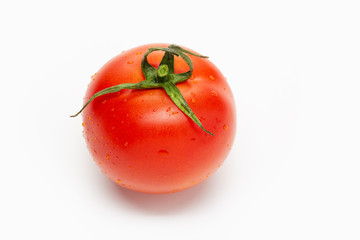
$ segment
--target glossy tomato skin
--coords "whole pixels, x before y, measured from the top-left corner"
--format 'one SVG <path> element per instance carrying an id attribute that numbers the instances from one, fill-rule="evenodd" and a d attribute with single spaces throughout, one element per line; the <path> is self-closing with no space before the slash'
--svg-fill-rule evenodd
<path id="1" fill-rule="evenodd" d="M 137 191 L 149 193 L 170 193 L 186 189 L 202 182 L 218 169 L 222 164 L 229 152 L 233 143 L 236 125 L 234 99 L 230 88 L 221 72 L 207 59 L 190 56 L 193 62 L 193 76 L 188 80 L 177 85 L 183 96 L 195 114 L 200 120 L 206 129 L 212 132 L 214 136 L 206 133 L 181 111 L 176 106 L 166 94 L 163 89 L 139 90 L 123 90 L 98 97 L 85 108 L 83 115 L 84 136 L 93 159 L 109 178 L 123 187 Z M 166 47 L 170 44 L 152 44 L 134 48 L 124 52 L 107 62 L 97 73 L 93 75 L 84 99 L 84 104 L 95 93 L 105 88 L 123 83 L 134 83 L 145 80 L 140 68 L 142 57 L 148 48 L 157 46 Z M 158 50 L 150 54 L 148 58 L 150 64 L 157 68 L 164 53 Z M 175 57 L 175 73 L 187 72 L 189 68 L 181 58 Z"/>

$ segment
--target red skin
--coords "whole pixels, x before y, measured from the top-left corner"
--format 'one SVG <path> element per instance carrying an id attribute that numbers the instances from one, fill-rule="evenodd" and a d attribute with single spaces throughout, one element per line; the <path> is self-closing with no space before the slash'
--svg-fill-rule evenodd
<path id="1" fill-rule="evenodd" d="M 183 190 L 198 184 L 206 179 L 220 167 L 228 154 L 234 139 L 236 123 L 234 99 L 230 88 L 222 74 L 209 60 L 193 56 L 189 56 L 193 62 L 193 76 L 188 80 L 177 85 L 183 96 L 195 114 L 199 118 L 206 130 L 211 131 L 214 135 L 207 134 L 180 110 L 176 106 L 167 95 L 163 89 L 137 90 L 122 90 L 117 93 L 108 94 L 98 97 L 83 110 L 83 117 L 84 135 L 89 149 L 94 160 L 109 178 L 123 187 L 137 191 L 149 193 L 169 193 Z M 141 71 L 141 58 L 148 48 L 157 46 L 166 47 L 170 44 L 152 44 L 134 48 L 120 54 L 109 61 L 93 76 L 86 93 L 84 103 L 95 93 L 105 88 L 123 83 L 135 83 L 145 79 Z M 149 63 L 157 68 L 164 54 L 162 51 L 155 51 L 148 56 Z M 189 68 L 181 58 L 175 56 L 175 73 L 187 72 Z"/>

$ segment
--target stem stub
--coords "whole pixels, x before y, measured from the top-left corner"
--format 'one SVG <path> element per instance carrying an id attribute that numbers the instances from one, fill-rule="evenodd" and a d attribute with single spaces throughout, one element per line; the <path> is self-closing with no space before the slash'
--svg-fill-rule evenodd
<path id="1" fill-rule="evenodd" d="M 178 108 L 198 125 L 203 130 L 210 135 L 214 135 L 205 129 L 200 121 L 193 112 L 183 97 L 180 91 L 175 84 L 186 81 L 191 77 L 193 70 L 193 65 L 191 59 L 186 55 L 188 54 L 203 58 L 208 58 L 205 56 L 199 55 L 186 50 L 176 45 L 172 44 L 166 48 L 160 47 L 149 48 L 148 50 L 144 55 L 141 64 L 141 69 L 146 79 L 137 83 L 125 83 L 113 86 L 102 90 L 94 94 L 86 103 L 76 115 L 71 115 L 71 117 L 76 117 L 84 110 L 86 106 L 96 98 L 102 95 L 119 91 L 123 89 L 140 89 L 163 88 L 167 94 Z M 165 53 L 158 68 L 156 69 L 148 62 L 147 57 L 152 51 L 164 51 Z M 190 69 L 188 72 L 177 74 L 174 73 L 174 56 L 179 56 L 186 62 Z"/>

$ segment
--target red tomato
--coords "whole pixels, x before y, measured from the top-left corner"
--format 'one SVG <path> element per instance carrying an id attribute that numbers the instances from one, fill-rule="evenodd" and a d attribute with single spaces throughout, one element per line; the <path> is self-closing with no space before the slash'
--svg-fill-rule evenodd
<path id="1" fill-rule="evenodd" d="M 198 184 L 205 180 L 220 167 L 228 154 L 234 139 L 236 123 L 235 116 L 235 105 L 231 90 L 222 73 L 207 59 L 189 55 L 193 63 L 193 72 L 191 78 L 177 85 L 187 103 L 206 129 L 215 134 L 213 136 L 205 132 L 178 108 L 163 89 L 130 90 L 124 89 L 116 93 L 105 94 L 94 99 L 83 111 L 84 136 L 93 159 L 107 176 L 119 185 L 132 190 L 149 193 L 168 193 L 183 190 Z M 137 83 L 145 79 L 141 69 L 142 57 L 150 47 L 167 47 L 169 44 L 152 44 L 137 47 L 124 52 L 107 62 L 97 73 L 93 75 L 85 96 L 85 104 L 97 91 L 116 85 L 124 83 Z M 164 54 L 160 51 L 156 51 L 148 54 L 148 62 L 157 69 Z M 180 73 L 188 71 L 189 67 L 181 57 L 175 57 L 175 73 Z"/>

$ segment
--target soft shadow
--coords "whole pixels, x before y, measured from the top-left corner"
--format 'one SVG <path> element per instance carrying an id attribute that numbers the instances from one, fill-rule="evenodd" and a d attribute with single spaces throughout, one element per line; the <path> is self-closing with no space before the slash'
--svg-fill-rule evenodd
<path id="1" fill-rule="evenodd" d="M 110 189 L 121 201 L 126 203 L 130 207 L 135 210 L 154 215 L 162 215 L 173 214 L 184 210 L 187 208 L 192 208 L 201 203 L 205 200 L 210 193 L 213 186 L 211 179 L 206 179 L 208 180 L 198 185 L 186 190 L 179 192 L 168 194 L 149 194 L 132 191 L 119 186 L 115 183 L 109 184 Z"/>

